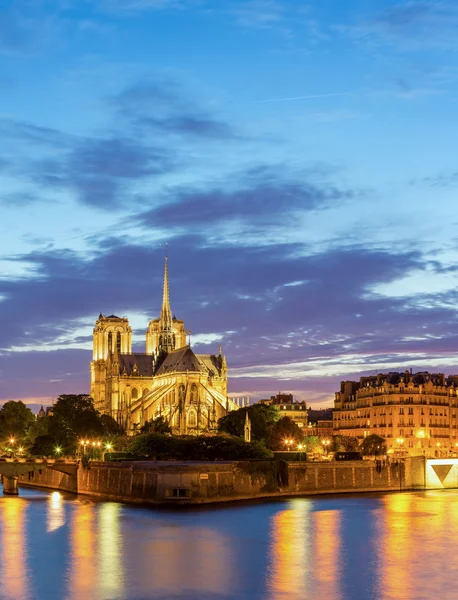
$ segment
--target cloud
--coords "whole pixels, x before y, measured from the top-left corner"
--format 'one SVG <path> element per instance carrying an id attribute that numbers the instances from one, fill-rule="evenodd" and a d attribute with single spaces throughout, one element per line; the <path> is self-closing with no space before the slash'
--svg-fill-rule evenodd
<path id="1" fill-rule="evenodd" d="M 63 159 L 45 160 L 36 164 L 35 179 L 39 182 L 50 186 L 71 188 L 75 190 L 80 201 L 84 204 L 106 209 L 117 208 L 122 205 L 125 200 L 122 187 L 123 183 L 162 174 L 172 168 L 173 162 L 169 153 L 163 149 L 149 147 L 132 139 L 115 137 L 103 139 L 90 138 L 77 145 Z"/>
<path id="2" fill-rule="evenodd" d="M 198 102 L 193 100 L 191 96 L 179 82 L 170 78 L 164 78 L 155 80 L 147 79 L 137 82 L 126 88 L 119 93 L 106 99 L 107 104 L 115 110 L 116 114 L 132 127 L 136 133 L 142 136 L 152 133 L 165 133 L 198 138 L 230 139 L 239 137 L 228 123 L 220 119 L 215 118 L 210 112 L 204 110 Z"/>
<path id="3" fill-rule="evenodd" d="M 194 227 L 204 228 L 219 224 L 226 226 L 230 223 L 245 223 L 258 227 L 263 224 L 273 226 L 297 217 L 301 213 L 330 207 L 353 197 L 357 193 L 330 183 L 320 185 L 307 181 L 303 182 L 288 178 L 287 173 L 281 175 L 273 168 L 261 167 L 228 179 L 223 185 L 211 189 L 193 190 L 183 189 L 169 190 L 163 196 L 157 206 L 134 217 L 136 222 L 146 227 L 156 226 L 177 228 Z M 231 180 L 237 180 L 238 186 L 231 185 Z"/>
<path id="4" fill-rule="evenodd" d="M 239 24 L 246 27 L 266 29 L 278 26 L 283 19 L 285 10 L 284 5 L 274 0 L 242 0 L 244 1 L 234 2 L 228 10 L 234 16 Z"/>
<path id="5" fill-rule="evenodd" d="M 347 34 L 355 41 L 374 47 L 385 44 L 410 51 L 422 51 L 426 47 L 441 49 L 455 49 L 458 38 L 458 9 L 455 4 L 447 1 L 425 0 L 411 0 L 400 2 L 370 17 L 355 25 L 339 25 L 334 28 Z"/>
<path id="6" fill-rule="evenodd" d="M 451 173 L 425 177 L 420 180 L 412 181 L 412 184 L 422 183 L 434 188 L 447 188 L 456 186 L 458 183 L 458 171 Z"/>

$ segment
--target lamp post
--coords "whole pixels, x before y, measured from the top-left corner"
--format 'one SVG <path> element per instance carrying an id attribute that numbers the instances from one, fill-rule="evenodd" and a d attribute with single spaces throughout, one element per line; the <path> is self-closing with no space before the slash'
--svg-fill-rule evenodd
<path id="1" fill-rule="evenodd" d="M 286 447 L 288 452 L 291 450 L 291 447 L 293 443 L 293 440 L 291 439 L 286 439 L 285 438 L 284 443 Z"/>
<path id="2" fill-rule="evenodd" d="M 324 447 L 325 454 L 327 457 L 328 453 L 329 446 L 331 442 L 329 439 L 325 439 L 321 441 Z"/>

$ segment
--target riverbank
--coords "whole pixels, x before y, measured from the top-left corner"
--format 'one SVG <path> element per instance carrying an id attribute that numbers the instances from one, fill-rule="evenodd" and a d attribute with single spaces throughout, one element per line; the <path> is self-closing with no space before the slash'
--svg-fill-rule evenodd
<path id="1" fill-rule="evenodd" d="M 113 463 L 91 462 L 89 468 L 77 467 L 75 476 L 49 468 L 20 477 L 19 485 L 58 490 L 128 502 L 172 505 L 177 504 L 203 504 L 241 500 L 311 495 L 395 491 L 425 488 L 425 460 L 422 456 L 390 464 L 376 463 L 372 461 L 355 461 L 327 463 L 268 461 L 210 462 L 158 462 L 148 461 Z"/>

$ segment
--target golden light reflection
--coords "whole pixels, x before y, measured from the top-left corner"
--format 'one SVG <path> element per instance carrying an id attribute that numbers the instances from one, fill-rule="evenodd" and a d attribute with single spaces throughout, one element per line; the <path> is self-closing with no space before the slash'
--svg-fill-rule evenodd
<path id="1" fill-rule="evenodd" d="M 308 596 L 311 571 L 311 554 L 310 541 L 312 533 L 312 524 L 310 510 L 311 502 L 300 499 L 289 502 L 289 508 L 280 512 L 273 517 L 269 564 L 269 573 L 267 582 L 268 598 L 272 600 L 294 599 Z"/>
<path id="2" fill-rule="evenodd" d="M 380 600 L 392 600 L 398 597 L 402 589 L 402 597 L 410 598 L 412 589 L 411 571 L 406 567 L 411 561 L 413 551 L 412 544 L 412 527 L 416 525 L 411 519 L 412 505 L 412 494 L 393 494 L 385 498 L 385 511 L 380 513 L 381 540 L 380 545 Z"/>
<path id="3" fill-rule="evenodd" d="M 51 532 L 59 528 L 65 524 L 65 512 L 63 496 L 60 492 L 56 491 L 50 494 L 48 501 L 47 524 L 47 532 Z"/>
<path id="4" fill-rule="evenodd" d="M 1 582 L 0 597 L 5 600 L 27 600 L 30 596 L 27 562 L 27 556 L 26 513 L 27 503 L 17 497 L 2 498 L 0 502 L 1 509 L 2 543 Z"/>
<path id="5" fill-rule="evenodd" d="M 172 595 L 181 593 L 185 590 L 217 595 L 235 585 L 234 578 L 235 570 L 230 552 L 232 542 L 222 532 L 209 527 L 195 526 L 177 526 L 169 524 L 162 524 L 154 530 L 154 537 L 143 538 L 144 546 L 137 548 L 137 555 L 143 556 L 144 562 L 138 570 L 139 576 L 142 576 L 141 589 L 151 589 Z"/>
<path id="6" fill-rule="evenodd" d="M 71 561 L 69 567 L 69 583 L 70 587 L 69 594 L 69 598 L 73 600 L 86 600 L 94 596 L 94 589 L 96 585 L 97 564 L 96 543 L 95 516 L 94 506 L 91 504 L 82 504 L 75 504 L 75 506 L 72 518 L 71 531 Z"/>
<path id="7" fill-rule="evenodd" d="M 100 558 L 100 568 L 98 580 L 100 584 L 101 590 L 100 598 L 109 599 L 122 596 L 124 579 L 122 549 L 122 534 L 120 530 L 120 522 L 121 504 L 110 502 L 99 506 L 98 517 L 98 539 L 99 543 L 98 554 Z"/>
<path id="8" fill-rule="evenodd" d="M 313 513 L 314 534 L 313 541 L 314 578 L 316 587 L 316 597 L 337 600 L 340 598 L 340 570 L 339 566 L 340 562 L 339 558 L 340 554 L 340 526 L 341 512 L 337 510 L 321 510 Z"/>

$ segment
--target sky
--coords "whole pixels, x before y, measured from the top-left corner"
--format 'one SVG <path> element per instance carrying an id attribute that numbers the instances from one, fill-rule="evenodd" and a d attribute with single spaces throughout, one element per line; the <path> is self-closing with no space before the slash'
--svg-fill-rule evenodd
<path id="1" fill-rule="evenodd" d="M 195 352 L 217 352 L 220 342 L 228 360 L 230 393 L 257 399 L 283 391 L 314 406 L 330 406 L 341 381 L 388 370 L 430 370 L 451 374 L 458 373 L 457 264 L 458 4 L 445 0 L 99 0 L 5 0 L 0 8 L 0 401 L 19 398 L 30 404 L 49 403 L 61 393 L 87 393 L 93 328 L 99 313 L 128 316 L 134 331 L 134 350 L 144 351 L 146 324 L 160 313 L 165 242 L 168 243 L 172 311 L 192 330 L 191 343 Z"/>

